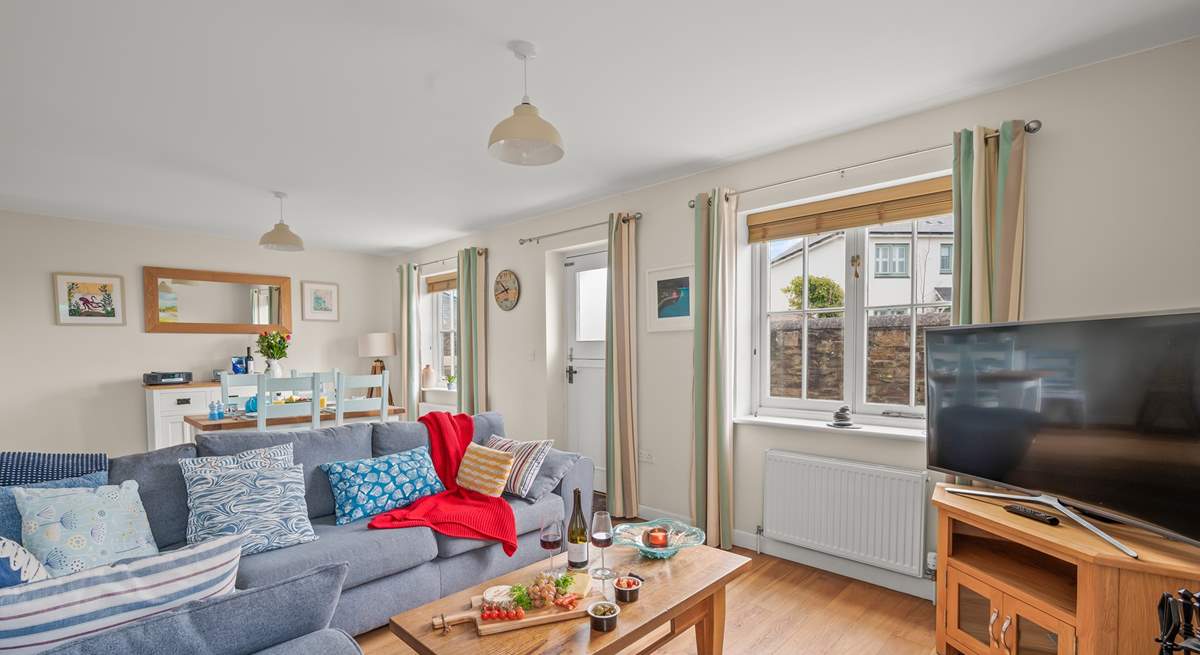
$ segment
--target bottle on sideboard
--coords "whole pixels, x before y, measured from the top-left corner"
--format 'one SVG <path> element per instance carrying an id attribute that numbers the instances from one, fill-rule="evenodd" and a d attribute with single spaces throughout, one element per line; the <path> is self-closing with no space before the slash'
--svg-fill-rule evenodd
<path id="1" fill-rule="evenodd" d="M 251 353 L 251 347 L 247 346 L 246 365 L 246 374 L 253 374 L 257 372 L 255 369 L 254 359 Z"/>
<path id="2" fill-rule="evenodd" d="M 574 505 L 568 525 L 567 534 L 568 568 L 575 570 L 586 570 L 589 563 L 589 539 L 587 527 L 583 514 L 581 499 L 581 490 L 577 487 L 574 491 Z"/>

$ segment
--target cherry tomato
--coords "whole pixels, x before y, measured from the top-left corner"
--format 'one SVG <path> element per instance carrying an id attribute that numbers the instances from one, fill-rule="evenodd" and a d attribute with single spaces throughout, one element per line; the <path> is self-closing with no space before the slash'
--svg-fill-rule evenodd
<path id="1" fill-rule="evenodd" d="M 523 608 L 518 608 L 516 611 L 516 618 L 519 619 L 524 619 L 525 617 L 525 612 Z"/>

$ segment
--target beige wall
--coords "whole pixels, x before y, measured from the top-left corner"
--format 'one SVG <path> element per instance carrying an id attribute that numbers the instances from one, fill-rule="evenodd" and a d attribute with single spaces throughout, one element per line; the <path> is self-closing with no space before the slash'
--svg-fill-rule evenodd
<path id="1" fill-rule="evenodd" d="M 103 451 L 115 455 L 145 450 L 146 430 L 141 374 L 151 370 L 191 370 L 198 380 L 208 380 L 213 368 L 228 368 L 230 355 L 244 354 L 254 335 L 149 334 L 143 331 L 141 274 L 143 265 L 207 269 L 291 276 L 292 282 L 294 344 L 284 366 L 310 370 L 334 368 L 365 372 L 370 363 L 357 357 L 356 337 L 362 333 L 392 329 L 395 269 L 386 258 L 313 250 L 295 254 L 263 251 L 256 244 L 186 234 L 0 211 L 0 276 L 5 282 L 5 303 L 0 325 L 0 341 L 4 346 L 0 367 L 0 397 L 4 400 L 3 450 Z M 124 275 L 127 324 L 120 327 L 59 326 L 54 323 L 51 275 L 54 271 Z M 300 321 L 300 280 L 336 281 L 340 286 L 340 322 Z"/>
<path id="2" fill-rule="evenodd" d="M 561 379 L 546 361 L 555 362 L 554 340 L 547 337 L 547 293 L 546 274 L 550 251 L 604 238 L 604 228 L 594 228 L 521 246 L 517 238 L 602 221 L 612 211 L 642 211 L 645 217 L 639 227 L 639 282 L 646 270 L 693 261 L 691 197 L 716 185 L 745 188 L 948 142 L 954 129 L 1013 118 L 1042 119 L 1046 129 L 1031 138 L 1028 160 L 1027 317 L 1042 318 L 1200 306 L 1199 216 L 1200 133 L 1194 115 L 1200 104 L 1200 41 L 1195 40 L 1076 70 L 703 173 L 487 231 L 422 251 L 404 260 L 423 261 L 447 255 L 466 244 L 489 247 L 489 273 L 510 267 L 521 277 L 523 297 L 514 312 L 500 312 L 489 302 L 491 404 L 506 415 L 510 434 L 518 438 L 561 437 L 561 392 L 543 381 Z M 641 317 L 639 363 L 641 444 L 656 462 L 641 464 L 642 502 L 652 509 L 688 515 L 691 390 L 691 333 L 647 333 Z M 735 524 L 750 533 L 760 521 L 762 456 L 767 448 L 779 448 L 916 468 L 924 463 L 924 443 L 740 424 L 735 431 Z M 809 196 L 949 168 L 949 151 L 935 153 L 741 197 L 739 209 L 750 210 Z M 703 149 L 704 134 L 696 134 L 697 148 Z"/>

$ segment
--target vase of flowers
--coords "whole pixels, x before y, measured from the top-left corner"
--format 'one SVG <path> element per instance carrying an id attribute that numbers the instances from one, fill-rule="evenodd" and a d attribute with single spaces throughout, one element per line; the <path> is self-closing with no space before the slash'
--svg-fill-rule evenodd
<path id="1" fill-rule="evenodd" d="M 262 331 L 257 338 L 258 352 L 266 359 L 267 365 L 265 374 L 272 377 L 279 378 L 284 377 L 283 367 L 279 361 L 287 356 L 287 352 L 291 339 L 291 334 L 277 331 Z"/>

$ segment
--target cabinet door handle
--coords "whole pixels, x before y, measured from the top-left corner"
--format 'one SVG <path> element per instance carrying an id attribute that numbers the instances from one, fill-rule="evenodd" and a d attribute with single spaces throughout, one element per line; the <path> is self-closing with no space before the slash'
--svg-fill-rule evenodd
<path id="1" fill-rule="evenodd" d="M 1010 647 L 1007 643 L 1006 638 L 1007 632 L 1012 624 L 1012 619 L 1010 616 L 1006 616 L 1001 628 L 1000 642 L 1006 653 L 1011 653 Z"/>
<path id="2" fill-rule="evenodd" d="M 191 398 L 177 398 L 175 402 L 178 405 L 190 405 L 191 402 Z"/>
<path id="3" fill-rule="evenodd" d="M 994 625 L 998 618 L 999 613 L 999 609 L 993 609 L 988 623 L 988 632 L 993 645 L 997 644 L 999 640 L 996 636 L 994 630 Z"/>

